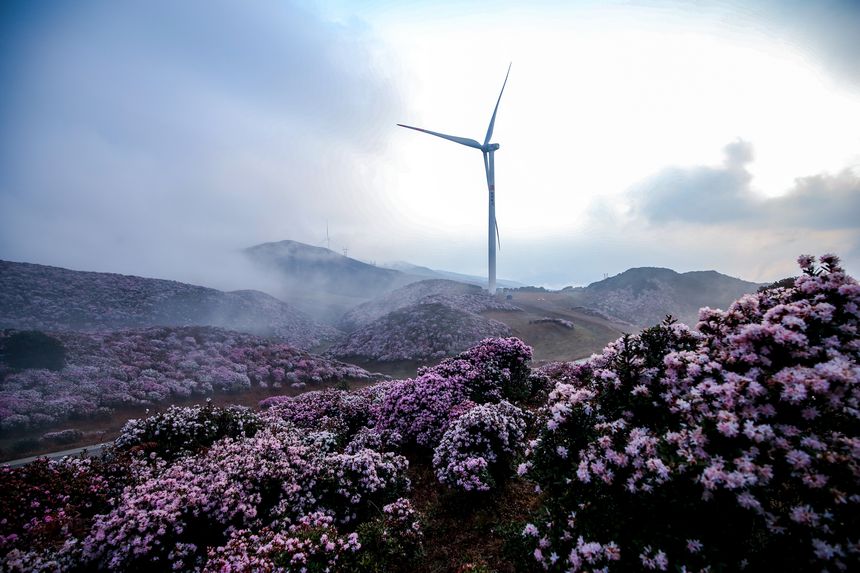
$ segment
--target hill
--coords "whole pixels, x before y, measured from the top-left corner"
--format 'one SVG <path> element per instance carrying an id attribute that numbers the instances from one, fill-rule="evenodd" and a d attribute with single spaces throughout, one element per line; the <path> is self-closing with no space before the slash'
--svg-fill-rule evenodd
<path id="1" fill-rule="evenodd" d="M 411 361 L 426 362 L 454 355 L 488 337 L 511 336 L 511 329 L 503 323 L 439 302 L 426 302 L 399 308 L 353 331 L 346 340 L 329 348 L 327 355 L 346 360 L 389 362 L 394 361 Z"/>
<path id="2" fill-rule="evenodd" d="M 620 274 L 589 285 L 583 288 L 565 289 L 573 304 L 594 309 L 607 316 L 639 326 L 649 326 L 660 322 L 668 313 L 683 322 L 694 325 L 698 320 L 698 310 L 703 307 L 725 308 L 742 295 L 755 292 L 760 285 L 711 271 L 697 271 L 681 273 L 666 268 L 643 267 L 630 269 Z"/>
<path id="3" fill-rule="evenodd" d="M 264 243 L 245 249 L 244 253 L 263 270 L 276 273 L 282 283 L 281 289 L 273 294 L 290 301 L 317 319 L 332 323 L 351 307 L 421 278 L 395 270 L 378 267 L 334 252 L 325 248 L 317 247 L 290 240 Z"/>
<path id="4" fill-rule="evenodd" d="M 387 314 L 414 305 L 436 303 L 464 312 L 474 314 L 490 310 L 509 311 L 519 311 L 519 308 L 490 296 L 479 286 L 442 279 L 431 279 L 412 283 L 356 307 L 344 314 L 339 325 L 346 333 L 364 326 Z"/>
<path id="5" fill-rule="evenodd" d="M 0 429 L 7 431 L 49 426 L 70 420 L 109 415 L 114 408 L 142 405 L 153 405 L 193 396 L 210 396 L 216 393 L 238 393 L 254 387 L 300 388 L 345 380 L 379 380 L 380 376 L 371 374 L 361 368 L 298 350 L 290 345 L 232 331 L 211 327 L 158 327 L 95 333 L 65 332 L 51 333 L 51 337 L 60 342 L 65 351 L 65 365 L 56 371 L 39 368 L 12 368 L 6 343 L 16 330 L 0 330 Z"/>
<path id="6" fill-rule="evenodd" d="M 400 271 L 410 275 L 416 276 L 428 279 L 446 279 L 479 286 L 484 288 L 487 284 L 487 276 L 478 276 L 452 272 L 415 265 L 404 261 L 397 261 L 392 263 L 388 263 L 384 265 L 387 268 Z M 517 288 L 526 286 L 521 283 L 515 281 L 503 279 L 497 279 L 497 286 L 501 288 Z"/>
<path id="7" fill-rule="evenodd" d="M 0 328 L 95 331 L 109 329 L 169 326 L 209 325 L 278 339 L 305 350 L 339 335 L 333 328 L 319 324 L 291 305 L 259 291 L 244 290 L 229 292 L 172 281 L 108 273 L 87 272 L 34 264 L 0 261 Z"/>

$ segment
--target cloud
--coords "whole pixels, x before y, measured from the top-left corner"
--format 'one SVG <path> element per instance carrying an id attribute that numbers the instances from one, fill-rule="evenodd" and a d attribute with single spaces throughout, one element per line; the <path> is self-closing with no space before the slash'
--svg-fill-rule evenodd
<path id="1" fill-rule="evenodd" d="M 822 173 L 797 179 L 791 189 L 779 196 L 768 198 L 762 196 L 753 189 L 753 178 L 747 167 L 754 160 L 753 147 L 749 142 L 738 140 L 724 147 L 724 164 L 718 167 L 700 166 L 686 168 L 674 167 L 665 169 L 635 186 L 629 193 L 633 216 L 651 223 L 677 222 L 704 225 L 733 225 L 775 229 L 798 228 L 828 230 L 860 230 L 860 178 L 850 168 L 835 174 Z"/>
<path id="2" fill-rule="evenodd" d="M 201 254 L 239 248 L 265 240 L 325 236 L 326 218 L 334 229 L 367 223 L 366 205 L 375 201 L 364 162 L 386 148 L 380 129 L 392 126 L 401 106 L 378 41 L 363 22 L 330 22 L 302 3 L 265 0 L 240 6 L 225 0 L 122 2 L 90 0 L 69 8 L 59 3 L 4 3 L 0 68 L 4 87 L 0 103 L 0 257 L 93 269 L 182 278 L 206 274 L 195 266 L 210 266 L 213 261 Z"/>
<path id="3" fill-rule="evenodd" d="M 748 218 L 751 214 L 753 202 L 750 186 L 752 177 L 746 167 L 753 159 L 752 145 L 745 141 L 739 140 L 724 147 L 725 158 L 724 165 L 717 167 L 698 166 L 691 168 L 674 167 L 665 169 L 635 186 L 631 192 L 635 213 L 652 222 L 661 223 L 672 221 L 684 221 L 702 223 L 733 221 Z"/>

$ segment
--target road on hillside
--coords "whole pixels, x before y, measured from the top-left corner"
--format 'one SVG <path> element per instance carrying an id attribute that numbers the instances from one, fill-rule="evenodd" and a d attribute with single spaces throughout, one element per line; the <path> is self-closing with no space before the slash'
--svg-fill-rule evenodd
<path id="1" fill-rule="evenodd" d="M 0 463 L 0 466 L 17 467 L 28 464 L 40 458 L 57 459 L 69 456 L 77 456 L 81 454 L 88 456 L 98 455 L 105 447 L 113 444 L 113 442 L 104 442 L 98 444 L 76 448 L 55 452 L 38 455 Z"/>

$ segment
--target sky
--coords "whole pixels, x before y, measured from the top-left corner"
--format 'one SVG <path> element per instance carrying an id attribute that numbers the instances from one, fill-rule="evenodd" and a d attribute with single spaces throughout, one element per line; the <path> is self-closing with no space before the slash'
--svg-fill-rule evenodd
<path id="1" fill-rule="evenodd" d="M 637 266 L 662 266 L 680 271 L 712 269 L 760 283 L 795 274 L 797 255 L 836 252 L 855 275 L 860 274 L 860 57 L 860 3 L 853 1 L 736 1 L 470 2 L 222 0 L 33 2 L 10 0 L 0 5 L 0 225 L 0 259 L 175 279 L 222 288 L 253 288 L 252 273 L 238 254 L 243 247 L 287 238 L 323 247 L 328 229 L 332 249 L 370 263 L 401 261 L 481 276 L 487 272 L 487 190 L 479 151 L 398 127 L 398 122 L 482 141 L 509 63 L 512 67 L 495 126 L 499 277 L 553 287 L 586 284 Z"/>

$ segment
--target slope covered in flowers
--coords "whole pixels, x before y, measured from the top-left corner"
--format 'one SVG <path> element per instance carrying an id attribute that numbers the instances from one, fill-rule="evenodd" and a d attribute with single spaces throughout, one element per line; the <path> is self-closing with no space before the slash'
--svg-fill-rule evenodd
<path id="1" fill-rule="evenodd" d="M 337 389 L 310 393 L 272 403 L 260 415 L 241 408 L 173 408 L 150 419 L 130 421 L 111 450 L 98 459 L 42 462 L 16 469 L 0 468 L 0 509 L 5 517 L 0 522 L 0 569 L 7 571 L 410 571 L 421 554 L 423 519 L 411 501 L 410 464 L 404 454 L 426 459 L 435 444 L 445 441 L 445 452 L 463 451 L 457 458 L 485 479 L 490 471 L 500 481 L 514 472 L 506 451 L 494 456 L 493 444 L 510 442 L 504 418 L 513 415 L 518 429 L 524 412 L 504 400 L 526 397 L 532 393 L 528 364 L 531 350 L 516 339 L 488 339 L 468 352 L 421 373 L 417 379 L 365 388 L 352 394 Z M 502 426 L 479 424 L 489 442 L 475 441 L 462 431 L 450 436 L 447 430 L 461 415 L 477 422 L 481 417 L 477 401 L 501 406 L 492 418 Z M 424 442 L 431 450 L 415 449 L 417 435 L 402 428 L 416 427 L 409 418 L 420 417 L 434 429 Z M 432 401 L 432 389 L 440 383 L 462 399 L 453 410 L 445 401 Z M 407 408 L 406 403 L 424 403 L 419 410 Z"/>
<path id="2" fill-rule="evenodd" d="M 80 418 L 109 414 L 113 407 L 156 404 L 178 397 L 243 391 L 253 385 L 277 387 L 293 385 L 299 387 L 343 380 L 372 380 L 373 376 L 361 368 L 301 351 L 287 344 L 213 327 L 166 327 L 98 333 L 57 332 L 52 334 L 65 347 L 66 363 L 62 370 L 28 369 L 21 370 L 10 368 L 0 355 L 0 427 L 4 430 L 31 428 L 56 424 L 73 417 Z M 14 330 L 0 331 L 0 349 Z"/>
<path id="3" fill-rule="evenodd" d="M 138 327 L 208 325 L 275 338 L 306 350 L 325 340 L 337 338 L 338 333 L 335 329 L 319 324 L 288 304 L 258 291 L 247 290 L 228 292 L 178 282 L 107 273 L 84 272 L 34 264 L 0 261 L 0 328 L 95 331 Z"/>
<path id="4" fill-rule="evenodd" d="M 667 321 L 634 337 L 623 337 L 585 364 L 555 367 L 548 373 L 558 378 L 520 472 L 537 483 L 544 496 L 544 507 L 522 531 L 531 546 L 534 570 L 618 570 L 705 571 L 728 570 L 831 571 L 857 569 L 860 559 L 860 285 L 844 273 L 834 256 L 823 256 L 819 267 L 810 256 L 799 259 L 804 273 L 790 288 L 777 288 L 742 297 L 725 311 L 702 309 L 697 330 Z"/>
<path id="5" fill-rule="evenodd" d="M 370 301 L 357 306 L 346 313 L 340 321 L 341 328 L 348 332 L 364 327 L 392 312 L 420 304 L 440 304 L 466 313 L 477 314 L 488 310 L 517 311 L 521 309 L 506 302 L 499 301 L 487 294 L 484 290 L 477 286 L 444 279 L 432 279 L 412 283 Z"/>
<path id="6" fill-rule="evenodd" d="M 801 258 L 804 275 L 793 285 L 743 297 L 724 312 L 703 308 L 697 330 L 668 320 L 635 336 L 625 336 L 585 363 L 530 369 L 531 349 L 515 338 L 489 339 L 406 380 L 388 381 L 353 392 L 330 390 L 266 400 L 260 413 L 238 408 L 174 408 L 158 416 L 129 423 L 113 449 L 99 459 L 44 462 L 0 472 L 0 570 L 5 571 L 489 571 L 847 571 L 860 569 L 860 335 L 860 286 L 840 269 L 835 257 L 824 256 L 817 267 L 811 258 Z"/>
<path id="7" fill-rule="evenodd" d="M 326 354 L 346 360 L 357 360 L 388 361 L 411 360 L 424 362 L 453 355 L 466 349 L 487 337 L 511 336 L 511 329 L 503 323 L 436 302 L 426 302 L 395 310 L 352 332 L 341 342 L 329 348 Z"/>

